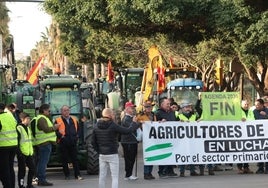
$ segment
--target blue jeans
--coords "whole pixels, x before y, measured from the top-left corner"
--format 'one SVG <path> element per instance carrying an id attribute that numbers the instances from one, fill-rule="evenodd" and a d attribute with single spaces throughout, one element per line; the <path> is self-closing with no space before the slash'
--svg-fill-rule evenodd
<path id="1" fill-rule="evenodd" d="M 151 174 L 152 173 L 153 167 L 152 165 L 144 165 L 144 174 Z"/>
<path id="2" fill-rule="evenodd" d="M 49 144 L 39 146 L 38 160 L 37 165 L 37 177 L 39 182 L 43 182 L 46 181 L 46 168 L 49 161 L 50 156 L 52 148 L 52 146 L 49 142 Z"/>

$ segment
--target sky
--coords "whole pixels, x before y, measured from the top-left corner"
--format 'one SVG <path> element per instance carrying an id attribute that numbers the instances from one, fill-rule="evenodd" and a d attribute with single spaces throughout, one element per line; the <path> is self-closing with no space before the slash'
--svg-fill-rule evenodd
<path id="1" fill-rule="evenodd" d="M 9 26 L 9 32 L 13 35 L 14 41 L 14 48 L 15 54 L 21 54 L 24 56 L 29 56 L 32 49 L 35 48 L 36 43 L 41 40 L 42 32 L 46 34 L 46 27 L 50 28 L 49 27 L 51 20 L 51 16 L 45 13 L 41 8 L 42 7 L 40 3 L 22 2 L 6 2 L 6 5 L 10 11 L 9 14 L 10 19 Z"/>

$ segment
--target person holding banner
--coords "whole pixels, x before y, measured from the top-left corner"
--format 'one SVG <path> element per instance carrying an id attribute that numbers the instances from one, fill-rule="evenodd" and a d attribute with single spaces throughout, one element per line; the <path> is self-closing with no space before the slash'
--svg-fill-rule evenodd
<path id="1" fill-rule="evenodd" d="M 175 111 L 171 110 L 170 104 L 170 100 L 167 98 L 161 98 L 159 102 L 160 108 L 156 111 L 155 116 L 157 121 L 177 121 L 175 113 Z M 172 165 L 159 165 L 159 169 L 158 173 L 160 178 L 177 177 L 178 175 L 174 172 L 173 167 Z"/>
<path id="2" fill-rule="evenodd" d="M 193 112 L 193 108 L 191 103 L 188 101 L 184 101 L 182 102 L 184 103 L 180 104 L 181 109 L 181 113 L 177 115 L 177 118 L 181 119 L 179 120 L 185 122 L 190 122 L 198 120 L 199 116 L 198 114 Z M 200 170 L 200 174 L 198 174 L 195 170 L 195 166 L 193 165 L 189 165 L 190 167 L 190 175 L 193 176 L 204 175 L 204 165 L 199 165 Z M 180 175 L 181 177 L 185 177 L 185 165 L 180 165 Z"/>
<path id="3" fill-rule="evenodd" d="M 137 114 L 137 121 L 140 123 L 142 123 L 146 121 L 155 121 L 155 117 L 153 112 L 152 111 L 154 104 L 153 105 L 151 101 L 145 101 L 143 104 L 143 111 L 141 113 Z M 151 165 L 144 165 L 144 179 L 147 180 L 152 180 L 156 178 L 152 175 L 153 166 Z"/>
<path id="4" fill-rule="evenodd" d="M 246 100 L 242 100 L 241 104 L 242 116 L 242 121 L 251 120 L 255 120 L 255 119 L 254 115 L 253 110 L 252 111 L 249 107 L 249 102 Z M 249 169 L 249 164 L 247 163 L 238 163 L 237 166 L 238 170 L 238 174 L 250 174 L 254 173 Z"/>
<path id="5" fill-rule="evenodd" d="M 255 109 L 253 110 L 254 116 L 256 120 L 263 119 L 268 119 L 268 107 L 267 109 L 264 105 L 264 100 L 262 99 L 257 99 L 255 102 Z M 268 162 L 262 163 L 264 162 L 260 162 L 258 163 L 257 164 L 258 168 L 256 172 L 256 174 L 268 174 Z M 264 168 L 265 166 L 265 170 Z"/>
<path id="6" fill-rule="evenodd" d="M 136 138 L 136 131 L 135 131 L 128 134 L 122 134 L 121 137 L 121 144 L 123 148 L 124 157 L 125 167 L 125 180 L 136 180 L 139 178 L 133 175 L 132 176 L 133 169 L 136 159 L 138 147 L 138 142 Z M 121 125 L 124 127 L 128 128 L 134 125 L 135 124 L 137 124 L 136 116 L 135 115 L 136 111 L 135 108 L 136 106 L 131 102 L 126 102 L 125 105 L 125 114 L 122 120 Z"/>

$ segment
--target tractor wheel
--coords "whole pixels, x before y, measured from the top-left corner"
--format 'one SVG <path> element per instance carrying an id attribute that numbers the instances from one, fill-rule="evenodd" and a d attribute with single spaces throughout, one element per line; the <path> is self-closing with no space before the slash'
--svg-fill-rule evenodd
<path id="1" fill-rule="evenodd" d="M 95 175 L 99 173 L 99 161 L 98 157 L 99 157 L 97 152 L 96 152 L 91 144 L 88 144 L 87 149 L 88 156 L 87 161 L 87 173 L 90 174 Z"/>
<path id="2" fill-rule="evenodd" d="M 89 100 L 87 101 L 89 112 L 89 120 L 86 124 L 85 122 L 84 131 L 84 136 L 86 145 L 87 153 L 87 173 L 90 174 L 98 174 L 99 172 L 99 156 L 97 152 L 94 149 L 91 143 L 93 131 L 93 127 L 97 120 L 95 109 L 93 103 Z"/>

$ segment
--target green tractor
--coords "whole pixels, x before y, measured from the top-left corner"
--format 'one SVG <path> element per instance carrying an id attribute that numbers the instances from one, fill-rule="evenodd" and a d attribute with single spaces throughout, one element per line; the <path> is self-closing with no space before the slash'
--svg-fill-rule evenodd
<path id="1" fill-rule="evenodd" d="M 7 80 L 6 75 L 9 74 L 9 70 L 11 66 L 7 65 L 1 65 L 0 68 L 0 80 L 1 86 L 0 84 L 1 89 L 0 102 L 2 102 L 6 104 L 7 105 L 12 103 L 16 103 L 18 109 L 25 112 L 30 114 L 32 118 L 33 117 L 35 116 L 34 94 L 34 92 L 35 88 L 29 82 L 25 80 L 14 80 L 10 83 L 7 83 Z"/>
<path id="2" fill-rule="evenodd" d="M 95 82 L 94 99 L 94 103 L 99 118 L 102 110 L 104 107 L 108 107 L 113 109 L 120 114 L 124 107 L 125 102 L 131 100 L 136 103 L 135 98 L 136 98 L 135 93 L 140 90 L 142 82 L 144 70 L 143 68 L 121 68 L 123 69 L 119 69 L 113 70 L 118 73 L 117 74 L 115 81 L 112 83 L 110 83 L 104 79 L 99 79 Z"/>
<path id="3" fill-rule="evenodd" d="M 70 114 L 76 118 L 80 124 L 80 128 L 79 133 L 80 137 L 78 145 L 78 155 L 79 165 L 81 170 L 87 170 L 87 174 L 98 174 L 99 168 L 98 155 L 91 145 L 91 138 L 93 127 L 97 120 L 95 111 L 94 106 L 91 101 L 90 97 L 84 88 L 80 88 L 82 83 L 79 79 L 74 76 L 68 75 L 51 75 L 43 78 L 39 83 L 37 89 L 35 98 L 40 100 L 36 100 L 36 106 L 40 106 L 41 104 L 45 103 L 50 105 L 51 115 L 53 123 L 57 117 L 61 115 L 60 108 L 64 105 L 68 105 L 70 108 Z M 53 148 L 52 152 L 48 166 L 61 166 L 60 154 L 57 146 Z"/>
<path id="4" fill-rule="evenodd" d="M 26 80 L 14 80 L 9 87 L 9 91 L 5 101 L 6 103 L 7 104 L 16 103 L 19 110 L 29 114 L 32 118 L 33 117 L 36 115 L 35 112 L 35 98 L 34 100 L 35 92 L 35 87 L 32 85 Z"/>

